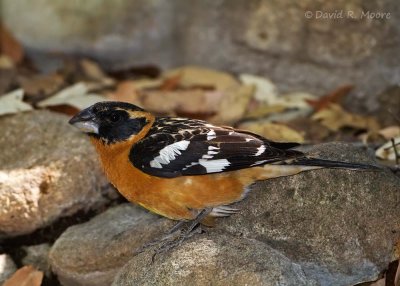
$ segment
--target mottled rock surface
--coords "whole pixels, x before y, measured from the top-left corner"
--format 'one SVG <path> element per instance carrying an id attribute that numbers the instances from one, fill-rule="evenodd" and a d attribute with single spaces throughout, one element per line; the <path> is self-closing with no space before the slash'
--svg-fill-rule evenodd
<path id="1" fill-rule="evenodd" d="M 230 285 L 234 286 L 245 285 L 318 285 L 314 280 L 306 278 L 302 268 L 280 253 L 262 242 L 215 231 L 209 235 L 202 235 L 169 252 L 157 256 L 154 264 L 150 265 L 152 252 L 147 252 L 139 255 L 126 264 L 115 279 L 112 285 L 117 286 L 150 285 Z"/>
<path id="2" fill-rule="evenodd" d="M 50 245 L 47 243 L 37 245 L 27 246 L 22 247 L 22 250 L 26 252 L 25 256 L 22 260 L 22 264 L 25 265 L 31 265 L 35 267 L 35 269 L 39 270 L 45 273 L 46 277 L 50 275 L 50 266 L 48 260 L 48 256 L 50 249 Z"/>
<path id="3" fill-rule="evenodd" d="M 12 275 L 17 269 L 16 265 L 15 264 L 9 255 L 5 254 L 0 254 L 0 285 Z"/>
<path id="4" fill-rule="evenodd" d="M 101 191 L 108 192 L 107 183 L 100 169 L 94 149 L 85 137 L 67 123 L 69 117 L 46 111 L 35 111 L 16 115 L 5 116 L 0 119 L 0 129 L 2 133 L 0 137 L 0 193 L 0 238 L 3 237 L 29 233 L 52 222 L 62 216 L 68 216 L 79 210 L 86 210 L 103 204 L 107 201 Z"/>
<path id="5" fill-rule="evenodd" d="M 306 172 L 294 176 L 261 182 L 255 185 L 255 189 L 248 198 L 237 206 L 242 209 L 240 214 L 226 220 L 222 220 L 219 227 L 231 233 L 264 242 L 300 265 L 308 278 L 316 279 L 321 285 L 350 285 L 362 281 L 374 280 L 382 270 L 386 268 L 389 262 L 395 259 L 393 247 L 400 237 L 399 205 L 400 199 L 400 179 L 388 171 L 378 171 L 374 172 L 326 169 Z M 312 152 L 313 156 L 356 162 L 374 162 L 363 149 L 340 143 L 318 145 Z"/>
<path id="6" fill-rule="evenodd" d="M 50 263 L 53 271 L 64 286 L 107 286 L 111 284 L 115 275 L 122 266 L 133 257 L 134 250 L 143 244 L 152 240 L 159 236 L 163 230 L 165 231 L 170 222 L 131 204 L 125 204 L 110 209 L 86 223 L 70 227 L 62 235 L 56 242 L 52 248 L 50 254 Z"/>
<path id="7" fill-rule="evenodd" d="M 187 1 L 177 0 L 169 1 L 121 0 L 109 2 L 88 0 L 84 3 L 58 0 L 43 0 L 32 2 L 23 2 L 11 0 L 1 0 L 3 21 L 24 45 L 34 51 L 59 51 L 93 57 L 112 68 L 135 65 L 152 64 L 167 68 L 183 65 L 200 65 L 240 73 L 253 73 L 271 78 L 282 91 L 305 90 L 322 95 L 344 84 L 354 84 L 356 88 L 352 93 L 353 104 L 366 105 L 372 110 L 377 102 L 377 94 L 388 86 L 400 82 L 400 7 L 397 0 L 376 0 L 366 1 L 354 0 L 320 1 L 302 0 L 298 1 L 284 0 L 279 1 L 263 0 L 201 0 Z"/>
<path id="8" fill-rule="evenodd" d="M 114 278 L 113 286 L 126 285 L 243 285 L 247 282 L 251 285 L 351 285 L 359 282 L 373 280 L 395 258 L 394 247 L 400 236 L 399 210 L 400 194 L 400 179 L 386 170 L 370 172 L 366 171 L 338 170 L 312 170 L 295 176 L 274 179 L 257 183 L 247 199 L 237 205 L 242 211 L 228 219 L 220 219 L 216 227 L 202 234 L 198 234 L 171 251 L 157 256 L 155 263 L 151 264 L 152 249 L 133 257 L 132 250 L 156 237 L 171 225 L 170 221 L 158 218 L 137 207 L 125 205 L 114 208 L 84 224 L 71 227 L 58 239 L 51 251 L 51 265 L 64 285 L 109 285 Z M 369 153 L 359 147 L 338 143 L 332 143 L 312 147 L 311 155 L 346 161 L 374 163 Z"/>

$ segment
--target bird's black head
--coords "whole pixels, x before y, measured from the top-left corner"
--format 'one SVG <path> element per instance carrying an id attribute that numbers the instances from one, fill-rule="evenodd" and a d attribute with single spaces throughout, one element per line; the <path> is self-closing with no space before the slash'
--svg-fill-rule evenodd
<path id="1" fill-rule="evenodd" d="M 139 133 L 151 120 L 153 118 L 151 114 L 136 106 L 128 103 L 120 102 L 99 102 L 81 111 L 68 121 L 68 122 L 89 135 L 100 139 L 108 144 L 124 141 Z"/>

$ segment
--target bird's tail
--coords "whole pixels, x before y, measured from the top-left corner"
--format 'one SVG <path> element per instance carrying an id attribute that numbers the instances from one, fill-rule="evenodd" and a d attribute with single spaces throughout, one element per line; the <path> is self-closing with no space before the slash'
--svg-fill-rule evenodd
<path id="1" fill-rule="evenodd" d="M 369 164 L 358 163 L 338 161 L 322 159 L 304 156 L 305 157 L 300 157 L 292 159 L 293 160 L 283 162 L 284 166 L 285 164 L 303 166 L 308 166 L 328 168 L 354 169 L 354 170 L 358 169 L 365 170 L 381 170 L 381 167 L 375 165 Z"/>
<path id="2" fill-rule="evenodd" d="M 382 170 L 382 168 L 374 165 L 367 164 L 346 162 L 322 159 L 304 156 L 301 156 L 296 158 L 264 165 L 259 167 L 247 169 L 243 170 L 243 175 L 240 179 L 243 181 L 244 185 L 248 185 L 256 180 L 263 180 L 286 176 L 291 176 L 302 172 L 307 171 L 325 168 L 332 168 L 356 170 L 373 171 Z"/>

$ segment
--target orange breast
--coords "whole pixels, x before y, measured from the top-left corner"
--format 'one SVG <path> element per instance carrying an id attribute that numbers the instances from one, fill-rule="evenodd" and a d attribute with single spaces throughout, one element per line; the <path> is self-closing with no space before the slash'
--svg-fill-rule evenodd
<path id="1" fill-rule="evenodd" d="M 163 178 L 151 176 L 135 168 L 130 162 L 128 157 L 132 143 L 128 141 L 121 143 L 105 145 L 92 137 L 92 142 L 95 146 L 99 154 L 104 171 L 110 181 L 119 191 L 122 195 L 132 202 L 137 203 L 154 212 L 172 219 L 193 219 L 196 212 L 192 210 L 199 210 L 210 207 L 229 204 L 241 199 L 244 188 L 254 180 L 254 173 L 247 170 L 200 176 L 186 176 L 174 178 Z"/>

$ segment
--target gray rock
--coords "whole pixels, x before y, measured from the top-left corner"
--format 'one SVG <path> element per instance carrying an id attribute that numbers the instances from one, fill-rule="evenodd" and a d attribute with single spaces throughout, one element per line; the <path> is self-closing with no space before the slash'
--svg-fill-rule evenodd
<path id="1" fill-rule="evenodd" d="M 50 276 L 51 271 L 50 270 L 50 266 L 48 262 L 48 255 L 50 250 L 50 246 L 48 243 L 38 244 L 40 245 L 25 246 L 21 248 L 26 252 L 26 256 L 22 259 L 22 264 L 25 265 L 31 265 L 35 267 L 35 269 L 39 270 L 45 273 L 46 276 Z"/>
<path id="2" fill-rule="evenodd" d="M 15 264 L 9 255 L 5 254 L 0 254 L 0 285 L 12 275 L 17 269 L 16 265 Z"/>
<path id="3" fill-rule="evenodd" d="M 283 92 L 296 90 L 306 90 L 322 95 L 344 84 L 354 84 L 357 88 L 352 92 L 353 104 L 366 105 L 372 110 L 377 103 L 377 94 L 388 86 L 400 82 L 400 56 L 398 52 L 400 44 L 400 7 L 396 0 L 373 0 L 368 2 L 356 0 L 318 1 L 305 0 L 297 1 L 284 0 L 278 1 L 204 0 L 184 1 L 180 0 L 168 1 L 121 0 L 110 3 L 88 0 L 84 4 L 72 1 L 43 0 L 29 3 L 10 0 L 1 0 L 3 21 L 28 49 L 38 51 L 58 51 L 95 57 L 110 68 L 148 64 L 154 64 L 167 68 L 183 65 L 200 65 L 240 73 L 253 73 L 271 78 Z M 323 17 L 318 14 L 336 11 L 336 16 Z M 384 13 L 381 18 L 372 17 L 370 13 Z M 307 10 L 313 14 L 309 19 L 305 15 Z M 353 100 L 367 97 L 367 100 Z"/>
<path id="4" fill-rule="evenodd" d="M 301 266 L 307 278 L 316 280 L 321 285 L 352 285 L 358 282 L 375 280 L 379 274 L 395 257 L 393 248 L 400 236 L 400 226 L 398 218 L 400 214 L 398 206 L 400 199 L 400 179 L 388 171 L 380 171 L 376 172 L 326 169 L 305 172 L 295 176 L 264 181 L 255 185 L 255 189 L 248 198 L 237 206 L 243 210 L 239 214 L 220 222 L 218 227 L 234 235 L 238 235 L 264 242 Z M 311 152 L 315 156 L 354 162 L 374 162 L 363 149 L 341 143 L 321 144 Z"/>
<path id="5" fill-rule="evenodd" d="M 107 182 L 100 169 L 94 149 L 85 137 L 69 125 L 67 116 L 45 111 L 36 111 L 15 115 L 5 116 L 0 119 L 0 129 L 2 133 L 0 140 L 0 149 L 4 151 L 0 152 L 0 206 L 0 238 L 10 236 L 29 233 L 52 222 L 62 216 L 68 216 L 79 210 L 85 210 L 102 205 L 107 201 L 102 194 L 102 190 L 108 192 Z"/>
<path id="6" fill-rule="evenodd" d="M 110 285 L 119 269 L 133 256 L 135 249 L 161 235 L 161 232 L 171 225 L 170 221 L 161 218 L 131 204 L 125 204 L 109 209 L 104 213 L 97 216 L 88 222 L 68 228 L 55 243 L 52 248 L 49 256 L 52 269 L 56 274 L 63 286 L 106 286 Z"/>
<path id="7" fill-rule="evenodd" d="M 245 285 L 317 285 L 316 281 L 306 278 L 302 268 L 279 252 L 259 241 L 212 231 L 207 235 L 201 235 L 187 242 L 181 247 L 173 249 L 171 252 L 158 255 L 154 263 L 150 265 L 152 253 L 148 252 L 139 255 L 127 263 L 118 274 L 113 282 L 112 286 L 145 285 L 230 285 L 234 286 Z"/>

